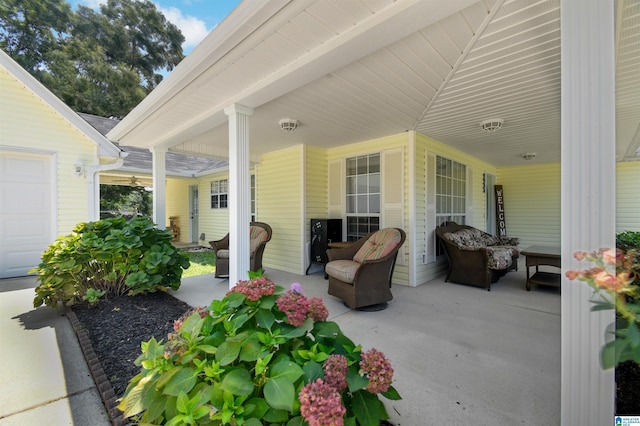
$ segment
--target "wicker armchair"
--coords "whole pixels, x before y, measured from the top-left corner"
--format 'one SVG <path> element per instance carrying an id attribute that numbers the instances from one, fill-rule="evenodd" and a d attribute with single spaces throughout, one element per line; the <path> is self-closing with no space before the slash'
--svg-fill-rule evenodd
<path id="1" fill-rule="evenodd" d="M 267 242 L 272 238 L 272 229 L 268 224 L 261 222 L 250 222 L 250 270 L 254 272 L 262 269 L 262 258 Z M 219 240 L 209 242 L 216 255 L 216 265 L 215 278 L 229 277 L 229 234 L 227 233 L 225 237 Z"/>
<path id="2" fill-rule="evenodd" d="M 365 236 L 346 248 L 332 249 L 327 250 L 329 262 L 325 265 L 325 272 L 329 279 L 328 293 L 343 300 L 346 305 L 352 309 L 378 310 L 386 308 L 388 302 L 394 298 L 390 290 L 392 276 L 398 252 L 405 240 L 407 234 L 400 228 L 386 228 Z"/>
<path id="3" fill-rule="evenodd" d="M 519 257 L 518 238 L 500 237 L 495 237 L 471 226 L 461 225 L 454 222 L 447 222 L 437 228 L 435 232 L 439 240 L 443 245 L 449 264 L 449 271 L 444 281 L 483 287 L 490 291 L 491 283 L 495 283 L 499 278 L 511 270 L 517 270 L 517 258 Z"/>

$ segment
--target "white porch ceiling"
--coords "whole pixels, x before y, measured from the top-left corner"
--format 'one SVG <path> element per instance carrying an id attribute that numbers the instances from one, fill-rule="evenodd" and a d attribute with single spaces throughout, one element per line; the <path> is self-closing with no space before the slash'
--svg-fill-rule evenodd
<path id="1" fill-rule="evenodd" d="M 536 162 L 560 161 L 560 0 L 361 0 L 339 1 L 313 0 L 273 0 L 266 2 L 245 0 L 137 108 L 107 135 L 122 144 L 149 148 L 157 145 L 178 152 L 225 158 L 228 151 L 227 119 L 222 110 L 235 102 L 255 109 L 250 121 L 251 156 L 256 161 L 261 154 L 299 144 L 328 148 L 414 130 L 499 167 L 524 164 L 522 153 L 537 152 Z M 617 139 L 614 146 L 619 160 L 636 160 L 640 142 L 640 0 L 617 0 L 616 5 Z M 479 122 L 495 118 L 504 120 L 504 128 L 494 133 L 482 133 Z M 277 122 L 283 118 L 299 119 L 300 127 L 289 135 L 281 131 Z"/>

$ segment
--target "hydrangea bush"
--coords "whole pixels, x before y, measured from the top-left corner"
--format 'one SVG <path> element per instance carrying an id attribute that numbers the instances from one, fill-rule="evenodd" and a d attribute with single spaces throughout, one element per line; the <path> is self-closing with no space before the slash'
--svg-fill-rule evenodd
<path id="1" fill-rule="evenodd" d="M 213 300 L 208 308 L 196 308 L 175 322 L 173 332 L 164 344 L 153 339 L 142 343 L 142 353 L 136 361 L 141 368 L 140 374 L 132 378 L 119 406 L 126 417 L 132 417 L 141 424 L 242 425 L 299 425 L 322 426 L 327 425 L 378 426 L 388 415 L 380 396 L 394 401 L 401 398 L 392 385 L 393 369 L 384 354 L 374 349 L 364 350 L 345 336 L 335 322 L 327 321 L 328 312 L 321 298 L 308 298 L 303 295 L 299 284 L 294 283 L 286 293 L 265 276 L 240 282 L 221 300 Z"/>
<path id="2" fill-rule="evenodd" d="M 633 361 L 640 365 L 640 288 L 637 283 L 640 273 L 639 252 L 635 249 L 626 250 L 605 248 L 592 252 L 579 251 L 573 254 L 576 260 L 592 262 L 594 266 L 585 270 L 573 270 L 567 271 L 566 276 L 571 280 L 585 281 L 594 291 L 592 311 L 608 309 L 615 309 L 617 317 L 615 328 L 615 339 L 608 339 L 601 349 L 601 364 L 604 369 L 612 368 L 626 361 Z"/>

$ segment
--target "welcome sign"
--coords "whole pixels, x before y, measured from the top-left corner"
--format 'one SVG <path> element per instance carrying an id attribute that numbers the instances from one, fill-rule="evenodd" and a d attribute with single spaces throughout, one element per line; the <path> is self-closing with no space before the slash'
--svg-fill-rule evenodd
<path id="1" fill-rule="evenodd" d="M 494 185 L 495 190 L 496 206 L 496 214 L 497 230 L 498 236 L 503 237 L 507 237 L 504 204 L 504 200 L 503 189 L 502 185 Z"/>

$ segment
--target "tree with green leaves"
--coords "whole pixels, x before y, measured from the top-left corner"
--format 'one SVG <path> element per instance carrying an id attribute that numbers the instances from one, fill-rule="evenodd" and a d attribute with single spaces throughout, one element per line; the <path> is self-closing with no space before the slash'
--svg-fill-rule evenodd
<path id="1" fill-rule="evenodd" d="M 181 45 L 185 39 L 179 29 L 167 20 L 151 1 L 145 0 L 109 0 L 100 6 L 99 12 L 82 5 L 74 12 L 66 2 L 59 0 L 0 0 L 0 47 L 4 50 L 74 110 L 106 117 L 123 117 L 145 97 L 162 79 L 161 70 L 172 70 L 183 58 Z"/>

